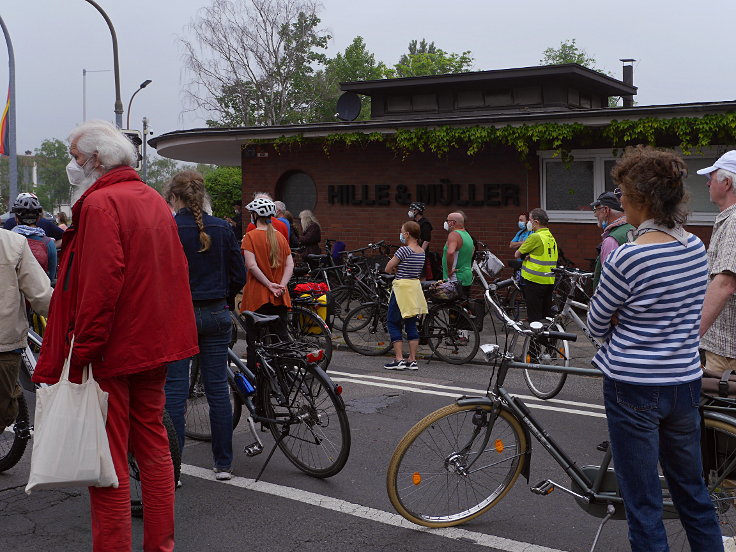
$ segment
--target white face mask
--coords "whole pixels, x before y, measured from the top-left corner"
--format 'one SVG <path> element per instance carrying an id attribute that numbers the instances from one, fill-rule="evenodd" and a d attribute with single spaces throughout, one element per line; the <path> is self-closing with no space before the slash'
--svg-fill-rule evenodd
<path id="1" fill-rule="evenodd" d="M 526 227 L 528 231 L 533 231 L 533 228 L 532 221 L 530 221 L 526 223 Z"/>
<path id="2" fill-rule="evenodd" d="M 445 221 L 443 227 L 445 231 L 449 232 L 450 230 L 450 229 L 449 225 L 447 221 Z"/>
<path id="3" fill-rule="evenodd" d="M 95 172 L 94 168 L 87 170 L 86 168 L 88 164 L 93 158 L 89 157 L 82 167 L 73 159 L 67 164 L 66 169 L 68 179 L 71 185 L 86 190 L 97 179 L 93 172 Z"/>
<path id="4" fill-rule="evenodd" d="M 414 211 L 410 211 L 412 210 L 408 211 L 408 217 L 413 219 L 415 215 Z"/>

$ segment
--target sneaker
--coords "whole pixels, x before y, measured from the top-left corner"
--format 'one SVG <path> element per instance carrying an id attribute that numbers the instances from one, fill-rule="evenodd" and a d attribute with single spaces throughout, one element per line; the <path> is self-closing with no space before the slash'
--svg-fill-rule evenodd
<path id="1" fill-rule="evenodd" d="M 409 370 L 415 371 L 418 370 L 418 363 L 415 361 L 413 361 L 406 364 L 406 369 Z"/>
<path id="2" fill-rule="evenodd" d="M 215 476 L 216 480 L 223 481 L 232 479 L 232 473 L 231 469 L 214 468 Z"/>
<path id="3" fill-rule="evenodd" d="M 391 362 L 384 364 L 384 368 L 388 370 L 404 370 L 406 367 L 406 363 L 403 359 L 401 360 L 395 360 Z"/>
<path id="4" fill-rule="evenodd" d="M 182 487 L 182 483 L 181 480 L 178 480 L 176 483 L 176 487 L 177 489 Z"/>

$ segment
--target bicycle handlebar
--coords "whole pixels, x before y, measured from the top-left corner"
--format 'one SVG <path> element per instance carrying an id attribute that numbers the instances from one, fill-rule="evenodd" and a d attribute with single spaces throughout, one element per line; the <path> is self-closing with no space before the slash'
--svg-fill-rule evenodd
<path id="1" fill-rule="evenodd" d="M 568 341 L 577 341 L 577 335 L 572 333 L 561 332 L 553 331 L 545 331 L 538 334 L 546 337 Z"/>

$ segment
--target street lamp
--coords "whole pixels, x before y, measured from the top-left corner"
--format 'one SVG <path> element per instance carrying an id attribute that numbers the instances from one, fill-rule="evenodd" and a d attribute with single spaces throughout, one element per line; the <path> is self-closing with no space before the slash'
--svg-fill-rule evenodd
<path id="1" fill-rule="evenodd" d="M 83 78 L 83 122 L 86 121 L 86 77 L 87 73 L 108 72 L 112 70 L 88 70 L 83 68 L 82 72 Z"/>
<path id="2" fill-rule="evenodd" d="M 130 115 L 131 107 L 133 99 L 136 95 L 136 94 L 149 85 L 153 81 L 149 79 L 140 84 L 138 89 L 134 92 L 130 99 L 128 107 L 128 112 L 127 117 L 126 128 L 130 129 Z"/>

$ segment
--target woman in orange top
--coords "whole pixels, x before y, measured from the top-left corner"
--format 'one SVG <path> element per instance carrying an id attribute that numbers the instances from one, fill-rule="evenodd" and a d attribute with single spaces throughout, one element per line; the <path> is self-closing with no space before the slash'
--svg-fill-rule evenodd
<path id="1" fill-rule="evenodd" d="M 286 286 L 292 274 L 294 265 L 287 239 L 279 232 L 274 229 L 271 223 L 271 217 L 275 217 L 276 212 L 274 203 L 266 198 L 257 198 L 245 206 L 257 228 L 244 236 L 241 247 L 243 251 L 248 272 L 242 300 L 242 309 L 269 315 L 278 315 L 281 319 L 280 327 L 275 332 L 284 340 L 288 339 L 286 328 L 286 314 L 291 302 Z M 255 334 L 252 327 L 246 327 L 246 340 L 248 345 L 247 360 L 250 367 L 255 367 Z"/>

